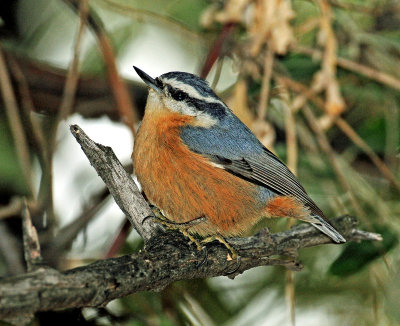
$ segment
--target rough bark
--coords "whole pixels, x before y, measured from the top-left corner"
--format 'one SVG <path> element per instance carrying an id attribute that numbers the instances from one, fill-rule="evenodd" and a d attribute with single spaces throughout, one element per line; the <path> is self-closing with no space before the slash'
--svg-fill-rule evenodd
<path id="1" fill-rule="evenodd" d="M 148 219 L 149 216 L 153 216 L 153 212 L 141 194 L 138 188 L 133 180 L 126 171 L 115 155 L 111 148 L 94 142 L 76 124 L 69 127 L 74 136 L 91 163 L 110 191 L 116 202 L 121 209 L 141 236 L 146 241 L 156 234 L 157 227 L 155 227 L 152 219 Z"/>
<path id="2" fill-rule="evenodd" d="M 207 244 L 207 260 L 202 264 L 206 253 L 199 251 L 180 234 L 175 232 L 167 232 L 158 235 L 150 240 L 143 251 L 130 255 L 98 261 L 89 265 L 61 272 L 45 267 L 39 268 L 34 272 L 6 279 L 0 280 L 0 318 L 11 321 L 25 316 L 29 318 L 37 311 L 55 310 L 90 306 L 95 307 L 103 306 L 112 300 L 140 291 L 158 291 L 174 281 L 197 278 L 203 278 L 227 275 L 237 267 L 237 261 L 228 260 L 228 251 L 218 243 Z M 301 248 L 331 243 L 330 239 L 320 233 L 311 226 L 303 224 L 284 232 L 270 235 L 266 232 L 262 232 L 255 236 L 247 238 L 231 238 L 230 242 L 241 256 L 240 268 L 231 277 L 256 266 L 281 265 L 294 270 L 299 270 L 303 267 L 297 259 L 297 251 Z M 345 216 L 331 222 L 349 241 L 370 240 L 380 240 L 378 235 L 357 230 L 355 217 Z"/>

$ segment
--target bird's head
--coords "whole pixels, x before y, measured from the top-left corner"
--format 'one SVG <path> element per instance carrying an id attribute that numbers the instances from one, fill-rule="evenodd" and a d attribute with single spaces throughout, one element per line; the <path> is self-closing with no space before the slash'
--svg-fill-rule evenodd
<path id="1" fill-rule="evenodd" d="M 215 125 L 229 113 L 229 109 L 221 99 L 215 94 L 206 81 L 195 75 L 184 72 L 172 72 L 166 73 L 154 79 L 138 68 L 134 66 L 135 70 L 139 76 L 149 87 L 149 95 L 147 101 L 146 110 L 167 110 L 188 116 L 194 117 L 194 121 L 196 125 L 208 128 Z"/>

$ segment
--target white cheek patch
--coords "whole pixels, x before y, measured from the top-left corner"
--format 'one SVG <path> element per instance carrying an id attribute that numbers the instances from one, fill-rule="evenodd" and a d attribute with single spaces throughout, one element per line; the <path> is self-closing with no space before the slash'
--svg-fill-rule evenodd
<path id="1" fill-rule="evenodd" d="M 205 128 L 209 128 L 217 124 L 218 122 L 218 120 L 208 114 L 204 113 L 197 115 L 193 125 L 196 126 Z"/>
<path id="2" fill-rule="evenodd" d="M 163 105 L 162 104 L 162 103 L 160 95 L 153 90 L 151 89 L 149 89 L 148 97 L 147 100 L 146 105 L 146 109 L 149 108 L 149 109 L 158 108 Z"/>
<path id="3" fill-rule="evenodd" d="M 177 101 L 165 96 L 163 99 L 163 104 L 164 102 L 165 107 L 174 112 L 176 112 L 182 114 L 191 116 L 195 116 L 196 114 L 195 110 L 193 109 L 183 101 L 181 102 Z"/>

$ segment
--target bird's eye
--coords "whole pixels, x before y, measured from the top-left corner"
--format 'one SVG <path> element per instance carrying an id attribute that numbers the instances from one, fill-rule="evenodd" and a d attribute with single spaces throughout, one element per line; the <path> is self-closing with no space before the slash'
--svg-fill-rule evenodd
<path id="1" fill-rule="evenodd" d="M 177 101 L 182 101 L 186 99 L 188 95 L 186 95 L 188 94 L 182 91 L 173 91 L 175 92 L 171 92 L 171 94 L 172 98 L 176 100 Z"/>

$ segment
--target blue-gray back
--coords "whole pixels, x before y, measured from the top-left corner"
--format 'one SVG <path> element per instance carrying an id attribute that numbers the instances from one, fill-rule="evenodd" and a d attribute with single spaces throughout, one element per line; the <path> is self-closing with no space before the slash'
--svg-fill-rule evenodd
<path id="1" fill-rule="evenodd" d="M 229 110 L 227 114 L 219 120 L 217 124 L 209 128 L 186 126 L 181 129 L 181 138 L 186 145 L 193 151 L 203 155 L 229 172 L 241 178 L 265 188 L 269 190 L 264 194 L 267 195 L 272 191 L 277 194 L 294 196 L 308 206 L 312 212 L 320 216 L 325 216 L 322 212 L 307 194 L 305 190 L 294 175 L 288 169 L 272 152 L 265 148 L 250 130 Z"/>

